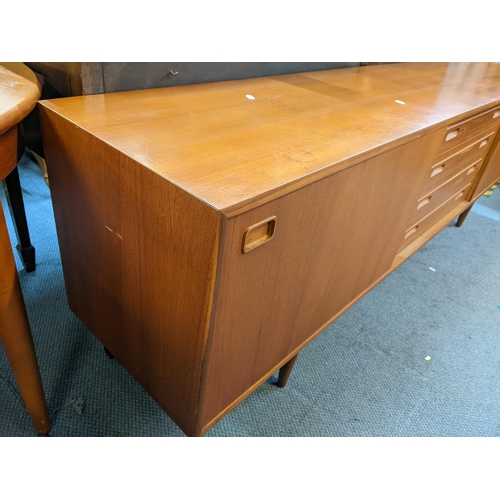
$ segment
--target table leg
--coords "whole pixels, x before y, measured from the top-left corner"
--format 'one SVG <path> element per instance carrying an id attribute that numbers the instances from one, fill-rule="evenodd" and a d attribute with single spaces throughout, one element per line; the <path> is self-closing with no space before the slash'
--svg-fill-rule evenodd
<path id="1" fill-rule="evenodd" d="M 284 365 L 282 367 L 279 371 L 277 386 L 281 388 L 285 387 L 286 384 L 291 373 L 298 356 L 298 354 L 292 358 Z"/>
<path id="2" fill-rule="evenodd" d="M 16 166 L 12 171 L 5 179 L 7 190 L 9 204 L 18 238 L 19 244 L 17 247 L 21 255 L 23 263 L 27 272 L 31 272 L 35 270 L 35 249 L 31 243 L 26 217 L 25 209 L 20 182 L 18 170 Z"/>
<path id="3" fill-rule="evenodd" d="M 3 344 L 23 399 L 36 431 L 40 435 L 47 434 L 51 428 L 43 388 L 31 333 L 10 241 L 3 211 L 0 204 L 0 340 Z"/>
<path id="4" fill-rule="evenodd" d="M 462 225 L 473 206 L 473 204 L 467 208 L 464 212 L 462 212 L 458 218 L 456 225 L 456 227 L 460 227 Z"/>

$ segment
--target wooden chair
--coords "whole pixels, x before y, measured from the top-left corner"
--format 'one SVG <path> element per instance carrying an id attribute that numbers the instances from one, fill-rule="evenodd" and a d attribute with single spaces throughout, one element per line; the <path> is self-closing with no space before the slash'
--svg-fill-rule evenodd
<path id="1" fill-rule="evenodd" d="M 37 360 L 16 267 L 3 210 L 0 205 L 0 340 L 4 347 L 22 396 L 36 432 L 40 435 L 46 435 L 51 428 Z M 0 63 L 0 180 L 4 180 L 16 168 L 19 156 L 18 139 L 18 124 L 34 107 L 40 95 L 40 86 L 33 72 L 21 63 Z"/>

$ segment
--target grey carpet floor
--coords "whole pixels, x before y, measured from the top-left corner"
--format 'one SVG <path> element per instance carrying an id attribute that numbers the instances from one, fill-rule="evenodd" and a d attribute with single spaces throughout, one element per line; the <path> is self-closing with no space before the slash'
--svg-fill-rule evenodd
<path id="1" fill-rule="evenodd" d="M 302 351 L 286 388 L 280 390 L 274 385 L 276 374 L 209 431 L 208 436 L 500 436 L 500 217 L 500 187 L 489 198 L 481 197 L 461 229 L 450 225 L 345 314 Z M 20 171 L 32 241 L 37 253 L 37 270 L 27 275 L 16 255 L 19 273 L 32 330 L 53 427 L 51 436 L 183 436 L 182 432 L 123 368 L 115 361 L 107 358 L 101 345 L 69 310 L 66 298 L 49 191 L 38 167 L 26 158 L 22 159 Z M 3 350 L 0 347 L 0 436 L 35 436 Z M 0 195 L 13 241 L 14 234 L 2 189 Z"/>

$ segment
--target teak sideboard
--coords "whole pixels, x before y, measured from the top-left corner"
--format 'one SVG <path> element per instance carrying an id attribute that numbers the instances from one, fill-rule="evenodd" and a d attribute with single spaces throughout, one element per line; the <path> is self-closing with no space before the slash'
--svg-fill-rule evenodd
<path id="1" fill-rule="evenodd" d="M 456 217 L 460 226 L 474 201 L 500 176 L 500 65 L 492 63 L 405 63 L 70 98 L 41 102 L 42 129 L 65 280 L 71 309 L 180 427 L 188 435 L 202 435 L 282 366 L 283 386 L 298 351 Z"/>

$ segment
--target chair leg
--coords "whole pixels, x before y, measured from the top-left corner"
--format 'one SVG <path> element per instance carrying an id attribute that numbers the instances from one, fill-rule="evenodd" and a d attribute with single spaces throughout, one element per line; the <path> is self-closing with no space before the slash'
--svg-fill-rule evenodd
<path id="1" fill-rule="evenodd" d="M 467 208 L 464 212 L 462 212 L 458 218 L 456 225 L 456 227 L 461 227 L 467 216 L 471 210 L 473 206 L 473 203 L 471 206 Z"/>
<path id="2" fill-rule="evenodd" d="M 23 399 L 36 431 L 40 435 L 46 435 L 51 429 L 40 373 L 32 337 L 13 254 L 2 207 L 0 207 L 0 340 L 3 344 L 8 359 L 11 366 Z"/>
<path id="3" fill-rule="evenodd" d="M 291 373 L 298 356 L 298 354 L 292 358 L 284 365 L 283 365 L 279 371 L 277 386 L 281 388 L 285 387 L 286 384 Z"/>
<path id="4" fill-rule="evenodd" d="M 30 239 L 21 187 L 17 166 L 5 179 L 5 183 L 7 188 L 7 196 L 19 243 L 17 247 L 21 255 L 24 266 L 27 272 L 31 272 L 35 270 L 36 265 L 35 260 L 35 249 L 32 245 Z"/>

